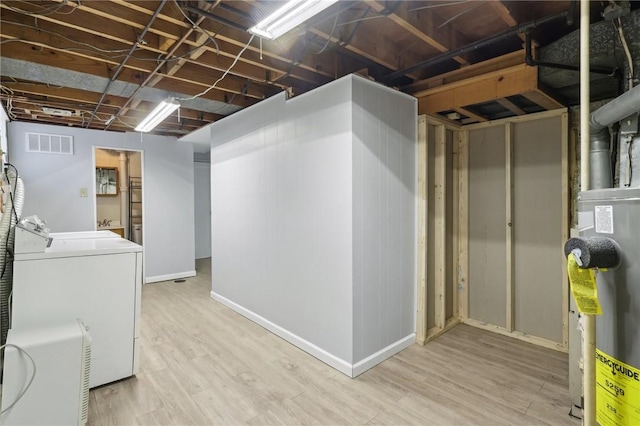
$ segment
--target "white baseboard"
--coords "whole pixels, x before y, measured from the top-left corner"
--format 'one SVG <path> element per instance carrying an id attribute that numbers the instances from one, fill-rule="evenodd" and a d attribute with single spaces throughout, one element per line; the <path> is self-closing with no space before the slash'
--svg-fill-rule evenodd
<path id="1" fill-rule="evenodd" d="M 319 347 L 263 317 L 212 291 L 210 292 L 212 298 L 270 331 L 344 374 L 353 378 L 398 352 L 414 343 L 416 334 L 413 333 L 406 337 L 373 354 L 365 359 L 355 364 L 350 363 L 326 351 Z"/>
<path id="2" fill-rule="evenodd" d="M 145 279 L 145 284 L 163 281 L 167 281 L 172 280 L 196 276 L 196 271 L 195 270 L 191 271 L 188 271 L 171 274 L 157 276 L 147 277 Z"/>
<path id="3" fill-rule="evenodd" d="M 412 333 L 362 360 L 353 365 L 351 377 L 356 377 L 371 368 L 387 359 L 406 348 L 410 346 L 416 342 L 416 334 Z"/>

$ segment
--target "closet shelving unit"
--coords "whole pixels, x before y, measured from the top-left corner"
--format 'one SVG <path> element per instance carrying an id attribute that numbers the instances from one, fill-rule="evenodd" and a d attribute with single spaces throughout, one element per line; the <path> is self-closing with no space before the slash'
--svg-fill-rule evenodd
<path id="1" fill-rule="evenodd" d="M 132 175 L 129 179 L 129 236 L 132 241 L 134 240 L 134 233 L 135 225 L 139 225 L 142 224 L 142 177 L 133 177 Z"/>

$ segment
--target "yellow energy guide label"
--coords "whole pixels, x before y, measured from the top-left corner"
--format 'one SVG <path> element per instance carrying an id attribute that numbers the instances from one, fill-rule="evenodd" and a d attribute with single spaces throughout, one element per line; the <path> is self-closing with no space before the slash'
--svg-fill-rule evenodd
<path id="1" fill-rule="evenodd" d="M 596 400 L 597 422 L 602 426 L 640 426 L 640 370 L 622 362 L 597 349 L 596 350 Z"/>

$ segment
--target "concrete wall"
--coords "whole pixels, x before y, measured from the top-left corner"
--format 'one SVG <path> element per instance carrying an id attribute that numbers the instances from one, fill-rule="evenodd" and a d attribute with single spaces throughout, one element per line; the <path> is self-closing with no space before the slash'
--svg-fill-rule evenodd
<path id="1" fill-rule="evenodd" d="M 37 214 L 46 221 L 53 232 L 91 231 L 95 229 L 95 208 L 94 147 L 143 150 L 145 230 L 144 235 L 145 263 L 145 276 L 147 282 L 195 275 L 194 252 L 194 197 L 193 152 L 191 144 L 177 143 L 175 137 L 110 132 L 19 122 L 11 122 L 9 126 L 9 147 L 12 163 L 16 165 L 25 183 L 25 200 L 23 215 Z M 74 155 L 28 153 L 25 148 L 26 132 L 34 132 L 71 135 L 74 139 Z M 81 197 L 81 189 L 86 189 L 87 197 Z"/>

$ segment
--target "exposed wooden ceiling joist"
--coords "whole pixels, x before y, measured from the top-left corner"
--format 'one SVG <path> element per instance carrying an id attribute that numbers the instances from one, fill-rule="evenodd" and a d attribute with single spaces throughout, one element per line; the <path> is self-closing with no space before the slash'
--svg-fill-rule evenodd
<path id="1" fill-rule="evenodd" d="M 189 128 L 222 117 L 211 113 L 217 104 L 227 107 L 226 114 L 253 104 L 282 90 L 298 95 L 354 71 L 385 82 L 385 76 L 499 33 L 519 22 L 540 18 L 567 8 L 568 0 L 542 4 L 528 1 L 526 7 L 506 0 L 499 2 L 460 2 L 365 0 L 342 1 L 275 41 L 255 39 L 245 30 L 266 14 L 273 4 L 255 0 L 232 1 L 177 0 L 157 1 L 3 0 L 0 4 L 0 68 L 3 103 L 15 98 L 14 108 L 17 116 L 34 121 L 64 123 L 64 117 L 48 117 L 37 110 L 39 105 L 49 103 L 80 111 L 96 109 L 96 121 L 90 128 L 101 128 L 106 117 L 117 111 L 122 115 L 108 129 L 127 130 L 162 96 L 177 94 L 185 98 L 210 90 L 196 100 L 185 102 L 182 108 L 183 122 L 160 127 L 158 131 L 180 134 Z M 393 81 L 404 91 L 410 93 L 443 85 L 513 65 L 508 59 L 499 58 L 476 65 L 480 58 L 487 59 L 486 51 L 480 56 L 474 51 L 452 57 L 434 67 L 416 70 Z M 108 80 L 121 68 L 113 84 L 121 93 L 105 93 L 102 106 L 96 107 Z M 516 102 L 501 97 L 501 106 L 515 115 L 527 112 Z M 455 105 L 469 119 L 482 119 L 482 115 L 464 105 Z M 73 116 L 66 124 L 80 126 L 83 117 Z M 93 88 L 76 84 L 72 79 L 91 81 Z M 554 101 L 543 96 L 538 102 L 551 106 Z M 16 63 L 25 64 L 23 72 L 15 71 Z M 228 71 L 225 77 L 211 90 L 213 82 L 220 79 Z M 33 72 L 45 69 L 49 72 L 37 75 Z M 134 53 L 123 62 L 128 51 Z M 147 26 L 148 33 L 139 36 Z"/>

